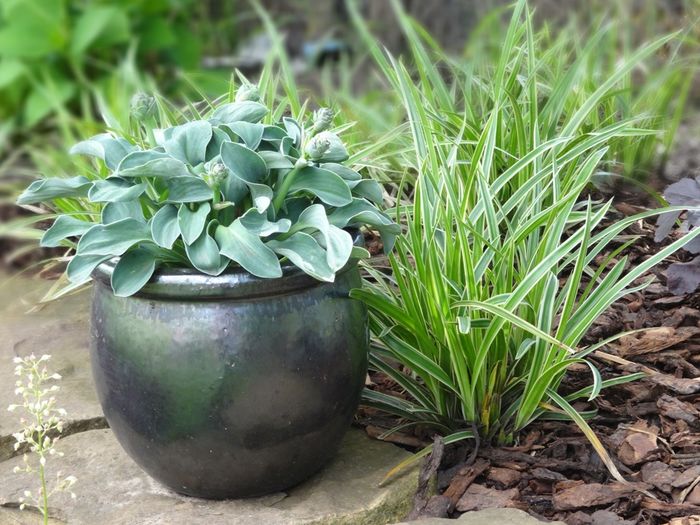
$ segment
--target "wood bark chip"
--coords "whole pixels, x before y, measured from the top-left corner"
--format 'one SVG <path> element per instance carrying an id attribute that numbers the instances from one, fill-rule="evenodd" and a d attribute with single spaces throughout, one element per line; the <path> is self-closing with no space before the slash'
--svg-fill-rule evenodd
<path id="1" fill-rule="evenodd" d="M 486 471 L 491 464 L 486 460 L 480 458 L 475 461 L 473 465 L 468 465 L 459 470 L 444 493 L 451 501 L 453 506 L 456 506 L 458 502 L 463 495 L 476 478 Z"/>
<path id="2" fill-rule="evenodd" d="M 696 465 L 686 470 L 674 479 L 671 484 L 672 488 L 681 489 L 688 487 L 692 483 L 694 482 L 696 478 L 700 477 L 700 465 Z"/>
<path id="3" fill-rule="evenodd" d="M 555 487 L 555 491 L 553 495 L 553 505 L 556 510 L 571 510 L 592 507 L 597 507 L 607 505 L 627 496 L 634 494 L 635 490 L 634 486 L 620 483 L 603 484 L 597 483 L 571 482 L 567 481 L 558 483 Z"/>
<path id="4" fill-rule="evenodd" d="M 456 505 L 456 509 L 461 512 L 476 511 L 491 508 L 504 508 L 513 507 L 518 508 L 523 505 L 518 502 L 519 492 L 516 488 L 505 490 L 499 490 L 491 488 L 478 484 L 471 484 Z"/>
<path id="5" fill-rule="evenodd" d="M 659 429 L 657 427 L 648 425 L 645 421 L 640 421 L 627 428 L 627 434 L 617 451 L 618 458 L 626 465 L 633 466 L 650 459 L 653 454 L 657 452 L 658 448 L 657 442 Z"/>
<path id="6" fill-rule="evenodd" d="M 689 339 L 694 336 L 700 333 L 700 328 L 694 327 L 680 327 L 675 329 L 671 327 L 658 327 L 622 337 L 617 345 L 609 345 L 616 350 L 619 356 L 627 358 L 651 353 L 655 353 L 674 346 Z"/>
<path id="7" fill-rule="evenodd" d="M 413 507 L 407 518 L 409 521 L 417 519 L 421 517 L 435 517 L 433 516 L 427 516 L 423 513 L 428 510 L 429 499 L 428 494 L 430 487 L 430 483 L 439 468 L 444 453 L 445 445 L 442 437 L 436 436 L 433 443 L 433 448 L 431 452 L 424 461 L 419 473 L 418 480 L 418 485 L 413 502 Z"/>
<path id="8" fill-rule="evenodd" d="M 663 492 L 670 494 L 672 490 L 672 483 L 677 477 L 677 473 L 666 464 L 660 461 L 655 461 L 643 464 L 641 471 L 642 480 L 646 483 L 652 485 Z"/>
<path id="9" fill-rule="evenodd" d="M 657 406 L 661 414 L 671 419 L 684 421 L 692 426 L 697 426 L 699 421 L 700 413 L 694 406 L 669 395 L 663 394 L 657 402 Z"/>
<path id="10" fill-rule="evenodd" d="M 497 467 L 491 467 L 488 472 L 487 479 L 496 484 L 497 487 L 503 489 L 512 487 L 518 484 L 522 476 L 518 471 L 512 469 Z"/>
<path id="11" fill-rule="evenodd" d="M 682 517 L 672 519 L 664 525 L 700 525 L 700 515 L 694 515 L 690 516 Z"/>

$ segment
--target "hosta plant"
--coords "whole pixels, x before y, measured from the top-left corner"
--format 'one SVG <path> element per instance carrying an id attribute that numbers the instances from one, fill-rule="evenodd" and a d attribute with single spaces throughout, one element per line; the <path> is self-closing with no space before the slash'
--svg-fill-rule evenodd
<path id="1" fill-rule="evenodd" d="M 112 275 L 112 288 L 118 296 L 129 296 L 143 288 L 159 265 L 190 267 L 205 274 L 216 275 L 236 265 L 255 276 L 269 279 L 283 276 L 283 262 L 291 263 L 318 280 L 329 281 L 352 258 L 367 252 L 354 246 L 351 230 L 367 224 L 382 233 L 386 250 L 390 250 L 399 228 L 376 208 L 382 201 L 382 188 L 375 181 L 363 179 L 359 173 L 343 163 L 350 156 L 338 135 L 330 130 L 333 112 L 321 107 L 310 119 L 286 117 L 273 122 L 267 107 L 261 103 L 255 85 L 243 84 L 238 90 L 235 101 L 219 105 L 195 120 L 162 129 L 147 127 L 156 118 L 157 102 L 147 96 L 136 96 L 131 115 L 148 131 L 140 141 L 106 132 L 74 145 L 71 152 L 96 158 L 97 172 L 65 179 L 49 178 L 33 182 L 17 200 L 22 205 L 73 199 L 81 201 L 80 214 L 59 214 L 40 242 L 45 247 L 75 246 L 75 253 L 67 267 L 67 276 L 74 285 L 85 282 L 100 263 L 119 257 Z M 92 215 L 83 212 L 91 205 L 96 212 Z"/>

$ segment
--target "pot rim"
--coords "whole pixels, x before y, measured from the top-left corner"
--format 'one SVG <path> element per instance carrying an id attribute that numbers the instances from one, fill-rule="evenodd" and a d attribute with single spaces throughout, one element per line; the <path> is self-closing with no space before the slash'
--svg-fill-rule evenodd
<path id="1" fill-rule="evenodd" d="M 229 267 L 222 274 L 215 276 L 204 274 L 193 268 L 181 267 L 169 267 L 159 268 L 144 287 L 129 298 L 196 299 L 250 299 L 284 295 L 321 285 L 334 284 L 313 278 L 291 263 L 284 263 L 282 267 L 283 276 L 271 279 L 256 277 L 240 266 Z M 106 287 L 111 291 L 111 276 L 120 257 L 115 257 L 97 266 L 92 275 L 94 281 Z M 335 278 L 356 267 L 358 261 L 352 258 L 345 266 L 336 272 Z M 358 230 L 349 232 L 353 235 L 354 246 L 364 245 L 362 233 Z"/>

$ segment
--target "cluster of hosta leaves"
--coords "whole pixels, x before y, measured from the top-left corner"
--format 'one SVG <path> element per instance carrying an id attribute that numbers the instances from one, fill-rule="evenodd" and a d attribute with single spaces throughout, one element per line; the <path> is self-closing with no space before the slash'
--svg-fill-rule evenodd
<path id="1" fill-rule="evenodd" d="M 218 106 L 203 118 L 165 129 L 154 129 L 148 149 L 107 132 L 73 146 L 72 153 L 96 157 L 106 177 L 91 180 L 83 176 L 64 179 L 49 178 L 33 182 L 17 201 L 23 205 L 62 199 L 85 199 L 100 206 L 99 221 L 91 222 L 61 214 L 43 236 L 42 246 L 72 245 L 71 237 L 80 238 L 66 272 L 72 283 L 86 282 L 99 264 L 119 256 L 111 280 L 116 295 L 128 296 L 143 288 L 159 265 L 192 267 L 207 275 L 220 275 L 227 267 L 236 265 L 261 278 L 282 277 L 282 263 L 288 261 L 318 280 L 329 281 L 352 258 L 367 252 L 354 246 L 350 230 L 367 224 L 382 233 L 386 250 L 390 249 L 399 228 L 375 207 L 382 202 L 382 189 L 375 181 L 363 179 L 359 173 L 341 163 L 349 158 L 341 139 L 329 130 L 333 114 L 323 108 L 305 123 L 285 116 L 282 122 L 267 124 L 268 109 L 257 100 L 255 86 L 242 86 L 235 101 Z M 133 114 L 139 119 L 148 119 L 153 110 L 152 101 L 145 97 L 137 99 Z"/>

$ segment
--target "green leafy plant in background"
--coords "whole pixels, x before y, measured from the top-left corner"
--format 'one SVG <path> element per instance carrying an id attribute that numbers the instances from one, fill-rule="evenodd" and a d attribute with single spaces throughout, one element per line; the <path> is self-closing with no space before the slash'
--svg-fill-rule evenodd
<path id="1" fill-rule="evenodd" d="M 411 49 L 413 71 L 375 46 L 357 11 L 353 11 L 355 22 L 390 84 L 401 96 L 410 128 L 403 160 L 414 188 L 413 199 L 397 208 L 397 219 L 407 226 L 389 257 L 390 273 L 367 267 L 373 279 L 351 294 L 368 304 L 373 341 L 370 365 L 389 376 L 403 390 L 401 398 L 367 389 L 364 403 L 402 417 L 404 425 L 421 425 L 443 434 L 447 443 L 478 436 L 485 442 L 511 444 L 523 428 L 540 418 L 572 419 L 582 428 L 612 472 L 623 479 L 584 419 L 594 413 L 579 413 L 571 406 L 575 400 L 593 400 L 604 387 L 639 378 L 639 374 L 604 380 L 589 357 L 607 342 L 579 347 L 589 327 L 615 300 L 645 286 L 644 275 L 651 267 L 692 240 L 700 229 L 674 242 L 631 269 L 620 252 L 628 245 L 617 240 L 629 225 L 659 212 L 653 210 L 606 226 L 605 217 L 612 203 L 594 203 L 583 194 L 608 153 L 609 141 L 636 134 L 635 119 L 608 121 L 593 129 L 588 124 L 627 73 L 669 41 L 667 37 L 641 48 L 574 108 L 568 95 L 588 57 L 584 55 L 550 85 L 541 82 L 544 65 L 524 0 L 516 6 L 498 58 L 491 68 L 473 70 L 448 59 L 425 33 L 394 4 Z M 584 362 L 591 370 L 591 385 L 573 393 L 560 393 L 560 385 L 570 366 Z"/>
<path id="2" fill-rule="evenodd" d="M 75 253 L 65 270 L 74 287 L 86 282 L 97 265 L 118 256 L 111 284 L 117 296 L 131 296 L 144 286 L 159 265 L 186 266 L 210 275 L 219 275 L 233 262 L 259 278 L 282 277 L 281 257 L 319 280 L 331 281 L 352 256 L 359 257 L 366 251 L 353 246 L 352 236 L 344 229 L 370 225 L 381 231 L 388 251 L 399 228 L 376 208 L 383 198 L 381 186 L 342 164 L 350 156 L 338 135 L 329 130 L 334 114 L 322 107 L 310 119 L 285 117 L 262 124 L 271 111 L 259 101 L 258 87 L 243 83 L 236 92 L 235 101 L 217 105 L 195 119 L 172 127 L 157 127 L 158 103 L 154 97 L 138 93 L 133 99 L 132 116 L 143 136 L 138 141 L 106 132 L 73 146 L 72 153 L 98 158 L 97 170 L 85 176 L 36 180 L 18 199 L 18 204 L 29 205 L 44 202 L 84 201 L 76 213 L 61 213 L 42 237 L 42 246 L 75 246 Z M 67 239 L 79 237 L 78 243 Z"/>
<path id="3" fill-rule="evenodd" d="M 219 27 L 206 2 L 162 0 L 155 1 L 131 0 L 124 2 L 105 0 L 91 2 L 75 0 L 6 0 L 0 7 L 0 120 L 3 124 L 0 133 L 7 141 L 13 132 L 30 130 L 51 115 L 63 112 L 89 119 L 94 113 L 92 94 L 130 56 L 145 71 L 163 80 L 162 87 L 167 90 L 174 89 L 181 80 L 172 71 L 198 70 L 204 46 L 230 49 L 235 43 L 236 32 L 229 27 Z M 224 30 L 231 42 L 211 41 Z M 227 3 L 223 15 L 233 14 L 233 4 Z M 231 23 L 236 24 L 236 16 L 223 16 Z"/>

